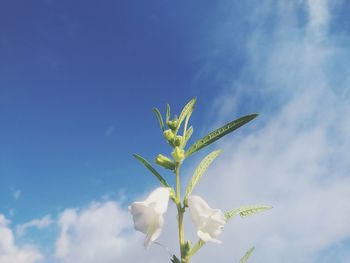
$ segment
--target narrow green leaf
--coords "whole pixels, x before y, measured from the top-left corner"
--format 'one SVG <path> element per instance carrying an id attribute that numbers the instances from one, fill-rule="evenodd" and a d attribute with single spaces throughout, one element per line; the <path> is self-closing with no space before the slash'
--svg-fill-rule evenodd
<path id="1" fill-rule="evenodd" d="M 221 152 L 221 150 L 217 150 L 212 152 L 203 159 L 198 166 L 195 171 L 190 181 L 187 186 L 184 197 L 184 199 L 185 201 L 192 192 L 194 188 L 199 181 L 202 176 L 209 166 L 214 160 Z"/>
<path id="2" fill-rule="evenodd" d="M 171 105 L 167 104 L 166 109 L 166 123 L 167 125 L 170 119 L 170 106 Z"/>
<path id="3" fill-rule="evenodd" d="M 266 205 L 250 205 L 252 206 L 247 206 L 239 208 L 237 208 L 225 213 L 226 220 L 228 220 L 236 216 L 236 215 L 240 215 L 243 218 L 250 216 L 257 213 L 262 212 L 267 210 L 272 209 L 272 206 Z"/>
<path id="4" fill-rule="evenodd" d="M 156 177 L 164 187 L 170 187 L 168 183 L 166 181 L 152 166 L 149 162 L 139 155 L 137 154 L 133 154 L 133 156 L 145 166 L 152 174 L 156 176 Z"/>
<path id="5" fill-rule="evenodd" d="M 193 133 L 193 128 L 191 125 L 186 132 L 185 137 L 183 141 L 183 143 L 182 147 L 184 148 L 186 145 L 188 141 L 191 137 Z"/>
<path id="6" fill-rule="evenodd" d="M 189 120 L 192 114 L 194 109 L 192 107 L 192 109 L 187 115 L 185 119 L 184 129 L 183 134 L 184 137 L 186 137 L 187 128 Z"/>
<path id="7" fill-rule="evenodd" d="M 186 157 L 187 157 L 214 142 L 227 134 L 237 129 L 252 120 L 258 116 L 258 114 L 252 114 L 240 118 L 233 121 L 215 130 L 196 142 L 188 149 L 186 153 Z"/>
<path id="8" fill-rule="evenodd" d="M 159 108 L 154 107 L 152 110 L 154 111 L 156 115 L 159 122 L 160 127 L 164 132 L 164 124 L 162 116 L 159 110 L 157 109 Z"/>
<path id="9" fill-rule="evenodd" d="M 240 259 L 239 263 L 246 263 L 253 252 L 255 248 L 256 247 L 253 247 L 249 249 L 244 256 Z"/>
<path id="10" fill-rule="evenodd" d="M 181 113 L 178 120 L 178 124 L 177 129 L 179 129 L 180 125 L 181 127 L 181 124 L 185 119 L 188 114 L 191 114 L 194 108 L 196 102 L 196 98 L 194 98 L 192 99 L 186 104 Z"/>

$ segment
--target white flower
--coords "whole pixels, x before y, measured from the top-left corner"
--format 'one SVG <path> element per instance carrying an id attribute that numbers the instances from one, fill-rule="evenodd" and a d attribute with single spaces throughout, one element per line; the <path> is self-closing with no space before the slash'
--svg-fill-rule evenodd
<path id="1" fill-rule="evenodd" d="M 210 241 L 218 243 L 222 243 L 220 240 L 216 239 L 218 235 L 220 235 L 224 226 L 226 222 L 225 217 L 223 213 L 220 209 L 214 209 L 210 208 L 208 204 L 199 196 L 189 196 L 187 200 L 190 212 L 191 217 L 193 221 L 197 227 L 197 234 L 204 242 Z"/>
<path id="2" fill-rule="evenodd" d="M 167 210 L 170 192 L 170 188 L 160 187 L 152 192 L 144 201 L 140 202 L 134 202 L 130 207 L 129 205 L 129 210 L 133 217 L 134 225 L 135 229 L 147 235 L 144 243 L 145 247 L 148 247 L 150 243 L 157 239 L 159 237 L 164 221 L 163 215 Z"/>

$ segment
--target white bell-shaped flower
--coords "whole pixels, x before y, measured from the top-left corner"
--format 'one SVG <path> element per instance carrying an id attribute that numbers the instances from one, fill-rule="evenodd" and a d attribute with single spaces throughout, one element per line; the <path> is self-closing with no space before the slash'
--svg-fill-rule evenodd
<path id="1" fill-rule="evenodd" d="M 164 222 L 163 214 L 167 211 L 168 204 L 170 193 L 170 189 L 163 187 L 159 187 L 152 192 L 144 201 L 136 202 L 129 206 L 129 210 L 133 217 L 134 225 L 135 229 L 147 235 L 144 242 L 145 248 L 149 246 L 150 242 L 152 242 L 158 238 L 161 232 Z"/>
<path id="2" fill-rule="evenodd" d="M 226 222 L 225 217 L 223 213 L 220 209 L 214 209 L 210 208 L 208 204 L 199 196 L 188 196 L 187 202 L 189 209 L 191 218 L 197 227 L 197 234 L 202 240 L 206 242 L 210 241 L 218 243 L 222 243 L 217 238 L 221 233 Z"/>

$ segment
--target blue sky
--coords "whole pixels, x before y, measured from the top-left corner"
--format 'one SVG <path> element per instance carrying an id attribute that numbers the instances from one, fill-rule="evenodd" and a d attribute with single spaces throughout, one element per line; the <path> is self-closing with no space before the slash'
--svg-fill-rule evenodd
<path id="1" fill-rule="evenodd" d="M 263 218 L 260 231 L 255 221 L 250 221 L 246 227 L 254 228 L 258 234 L 250 233 L 237 249 L 237 256 L 253 241 L 265 249 L 251 262 L 258 262 L 261 257 L 267 262 L 278 262 L 288 254 L 288 245 L 302 256 L 312 256 L 313 261 L 291 256 L 291 262 L 348 262 L 350 258 L 348 251 L 350 229 L 345 223 L 350 217 L 350 206 L 337 201 L 350 197 L 344 186 L 350 186 L 348 173 L 350 165 L 346 158 L 350 127 L 348 122 L 350 87 L 348 63 L 350 56 L 349 45 L 350 29 L 349 4 L 344 1 L 310 0 L 285 2 L 265 1 L 127 1 L 67 1 L 45 0 L 27 1 L 5 0 L 0 2 L 0 118 L 1 122 L 0 153 L 0 228 L 14 236 L 12 246 L 28 255 L 25 263 L 44 262 L 119 262 L 123 260 L 138 261 L 129 251 L 133 249 L 150 262 L 164 262 L 164 254 L 142 251 L 142 236 L 124 235 L 131 228 L 126 208 L 128 204 L 156 186 L 156 182 L 131 156 L 136 151 L 151 161 L 158 153 L 168 151 L 151 108 L 156 105 L 164 112 L 166 103 L 170 103 L 175 113 L 192 97 L 198 97 L 198 105 L 192 119 L 197 139 L 213 128 L 243 114 L 260 111 L 261 115 L 255 122 L 219 144 L 228 154 L 211 171 L 220 174 L 230 170 L 245 175 L 244 179 L 235 177 L 218 177 L 214 182 L 204 181 L 201 190 L 213 204 L 219 205 L 230 199 L 230 189 L 224 190 L 231 182 L 237 195 L 233 205 L 249 202 L 265 202 L 282 207 L 289 205 L 297 211 L 307 211 L 315 217 L 322 210 L 323 196 L 339 205 L 338 229 L 324 233 L 322 240 L 312 239 L 320 229 L 331 229 L 330 222 L 335 219 L 327 216 L 318 227 L 306 235 L 299 217 L 282 218 L 277 212 Z M 59 240 L 79 240 L 79 225 L 91 230 L 91 236 L 104 238 L 104 234 L 97 234 L 95 226 L 83 220 L 84 216 L 93 218 L 105 213 L 121 223 L 104 230 L 131 245 L 119 254 L 112 254 L 107 258 L 81 258 L 78 247 L 70 247 L 69 252 L 58 248 Z M 278 227 L 289 223 L 299 226 L 292 234 Z M 312 201 L 313 210 L 308 210 L 299 196 Z M 220 198 L 211 192 L 214 185 L 223 190 Z M 228 262 L 228 250 L 221 250 L 222 261 Z M 291 183 L 298 184 L 298 192 L 293 192 Z M 265 182 L 269 185 L 265 191 L 258 187 Z M 67 228 L 78 234 L 67 237 Z M 36 249 L 28 251 L 24 248 L 28 243 Z M 263 170 L 265 178 L 254 179 Z M 204 261 L 209 255 L 204 253 L 198 262 Z M 106 248 L 98 247 L 95 256 Z M 190 172 L 195 164 L 185 167 Z M 218 247 L 209 247 L 212 254 Z M 229 232 L 242 231 L 233 227 Z M 304 244 L 302 251 L 298 244 Z"/>
<path id="2" fill-rule="evenodd" d="M 27 220 L 34 215 L 52 211 L 74 204 L 81 204 L 107 193 L 114 193 L 121 189 L 134 189 L 135 174 L 141 173 L 141 168 L 136 166 L 130 154 L 136 151 L 152 157 L 155 153 L 148 150 L 152 146 L 164 147 L 151 108 L 157 106 L 164 110 L 165 104 L 169 101 L 177 111 L 189 98 L 197 96 L 201 104 L 194 120 L 203 121 L 212 96 L 226 85 L 214 79 L 221 78 L 221 70 L 217 68 L 204 69 L 211 59 L 225 71 L 238 72 L 245 56 L 237 42 L 236 57 L 227 57 L 222 54 L 215 54 L 221 44 L 214 41 L 208 33 L 220 26 L 217 19 L 224 11 L 222 6 L 208 2 L 187 4 L 155 1 L 147 4 L 142 2 L 118 3 L 110 0 L 98 5 L 93 1 L 78 2 L 42 1 L 23 3 L 16 1 L 3 1 L 1 11 L 1 106 L 2 131 L 1 146 L 1 208 L 5 212 L 16 207 L 17 212 L 13 220 Z M 10 189 L 21 189 L 21 199 L 15 202 L 12 197 Z M 137 178 L 151 184 L 146 177 Z"/>
<path id="3" fill-rule="evenodd" d="M 2 2 L 2 27 L 1 98 L 3 127 L 2 146 L 2 200 L 6 200 L 3 209 L 7 209 L 12 198 L 9 187 L 21 189 L 23 198 L 15 204 L 19 208 L 18 217 L 28 217 L 32 213 L 42 213 L 46 210 L 83 202 L 122 188 L 133 189 L 135 177 L 129 175 L 140 172 L 131 157 L 131 152 L 138 151 L 147 153 L 147 149 L 156 142 L 160 146 L 161 142 L 156 141 L 158 128 L 150 109 L 155 105 L 164 108 L 166 102 L 171 102 L 179 108 L 184 102 L 196 94 L 195 90 L 203 88 L 194 79 L 199 70 L 197 66 L 199 58 L 195 58 L 191 54 L 198 40 L 194 35 L 205 34 L 199 26 L 210 11 L 207 6 L 198 17 L 191 17 L 196 5 L 185 9 L 192 8 L 192 12 L 179 12 L 183 7 L 168 3 L 155 2 L 151 4 L 136 2 L 128 4 L 108 1 L 99 6 L 93 1 L 69 3 L 40 1 L 25 4 L 14 1 Z M 30 207 L 33 202 L 38 204 L 35 208 Z M 205 101 L 207 96 L 198 94 Z M 181 14 L 183 22 L 176 18 Z M 43 203 L 42 196 L 48 197 Z"/>

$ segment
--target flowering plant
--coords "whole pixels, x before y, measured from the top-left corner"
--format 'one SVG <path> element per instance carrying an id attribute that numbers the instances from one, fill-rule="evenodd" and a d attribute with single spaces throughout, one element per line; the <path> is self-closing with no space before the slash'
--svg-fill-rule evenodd
<path id="1" fill-rule="evenodd" d="M 166 112 L 166 120 L 164 125 L 163 117 L 157 108 L 153 108 L 158 120 L 165 139 L 172 149 L 172 158 L 159 154 L 155 159 L 155 163 L 163 168 L 168 169 L 174 172 L 176 179 L 176 183 L 175 187 L 170 186 L 163 176 L 146 160 L 139 155 L 134 154 L 134 157 L 144 165 L 158 180 L 162 186 L 154 190 L 144 201 L 136 202 L 129 206 L 129 210 L 133 217 L 135 229 L 145 234 L 146 238 L 144 244 L 146 248 L 159 237 L 164 221 L 163 215 L 167 210 L 169 198 L 175 203 L 177 210 L 178 235 L 180 251 L 180 256 L 172 255 L 171 263 L 189 263 L 192 256 L 207 242 L 221 243 L 218 237 L 222 231 L 224 226 L 229 220 L 238 215 L 244 218 L 253 214 L 273 208 L 267 205 L 253 205 L 234 209 L 225 213 L 218 209 L 212 209 L 201 196 L 192 195 L 193 190 L 209 166 L 221 152 L 221 150 L 214 151 L 207 155 L 200 163 L 196 169 L 186 188 L 183 198 L 181 198 L 181 191 L 180 168 L 185 159 L 202 149 L 254 119 L 259 115 L 256 114 L 246 115 L 227 124 L 211 132 L 196 142 L 185 151 L 186 146 L 193 133 L 193 126 L 188 127 L 189 120 L 195 106 L 196 99 L 192 99 L 185 106 L 178 117 L 175 115 L 173 119 L 170 118 L 170 107 L 167 103 Z M 185 239 L 184 226 L 184 214 L 188 208 L 190 216 L 196 227 L 199 240 L 194 245 L 189 241 Z M 254 246 L 241 258 L 240 263 L 246 262 L 253 251 Z M 183 123 L 183 131 L 181 135 L 178 134 Z"/>

